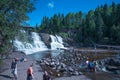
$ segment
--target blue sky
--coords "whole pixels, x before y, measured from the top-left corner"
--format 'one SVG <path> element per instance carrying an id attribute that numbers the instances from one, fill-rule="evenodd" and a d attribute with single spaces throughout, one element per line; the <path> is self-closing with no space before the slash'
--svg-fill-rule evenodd
<path id="1" fill-rule="evenodd" d="M 35 8 L 36 8 L 33 12 L 28 14 L 28 15 L 30 19 L 30 20 L 26 22 L 29 24 L 33 27 L 37 24 L 39 25 L 40 24 L 43 17 L 44 16 L 52 17 L 54 14 L 61 13 L 65 14 L 65 15 L 70 12 L 76 12 L 83 11 L 81 12 L 86 13 L 90 10 L 94 10 L 97 6 L 104 5 L 106 3 L 109 5 L 111 5 L 113 1 L 117 4 L 118 3 L 120 3 L 120 0 L 38 0 L 35 4 Z"/>

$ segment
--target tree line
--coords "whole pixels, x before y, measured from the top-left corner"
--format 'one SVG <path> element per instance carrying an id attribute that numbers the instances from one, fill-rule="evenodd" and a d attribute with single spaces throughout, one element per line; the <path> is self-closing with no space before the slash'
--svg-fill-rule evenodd
<path id="1" fill-rule="evenodd" d="M 94 10 L 90 10 L 89 12 L 85 14 L 80 11 L 80 12 L 73 13 L 69 13 L 66 15 L 58 13 L 59 14 L 55 14 L 50 18 L 46 16 L 44 17 L 43 18 L 40 26 L 36 26 L 36 30 L 42 32 L 46 32 L 52 34 L 63 34 L 60 36 L 66 37 L 64 36 L 74 38 L 75 41 L 79 43 L 95 44 L 99 43 L 100 44 L 108 44 L 119 45 L 120 43 L 120 2 L 119 4 L 115 4 L 114 2 L 109 6 L 106 4 L 99 6 Z M 65 29 L 66 31 L 66 32 L 64 31 Z"/>

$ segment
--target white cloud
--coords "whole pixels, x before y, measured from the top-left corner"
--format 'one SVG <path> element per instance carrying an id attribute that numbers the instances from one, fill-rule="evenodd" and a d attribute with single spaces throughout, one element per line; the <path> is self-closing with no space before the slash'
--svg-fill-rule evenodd
<path id="1" fill-rule="evenodd" d="M 30 20 L 27 20 L 26 23 L 30 23 Z"/>
<path id="2" fill-rule="evenodd" d="M 54 2 L 53 1 L 48 3 L 48 7 L 53 8 L 54 8 Z"/>

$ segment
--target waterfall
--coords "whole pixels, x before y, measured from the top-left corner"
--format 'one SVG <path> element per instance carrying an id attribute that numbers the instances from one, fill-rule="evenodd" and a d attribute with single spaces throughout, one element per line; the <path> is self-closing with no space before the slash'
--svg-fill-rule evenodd
<path id="1" fill-rule="evenodd" d="M 65 48 L 63 44 L 63 41 L 61 37 L 56 35 L 57 36 L 50 35 L 52 41 L 51 44 L 51 49 L 54 50 L 62 48 Z"/>
<path id="2" fill-rule="evenodd" d="M 32 33 L 33 43 L 35 48 L 37 49 L 46 50 L 47 48 L 44 43 L 45 42 L 41 41 L 41 39 L 39 35 L 37 34 L 39 33 L 33 32 Z"/>
<path id="3" fill-rule="evenodd" d="M 41 51 L 48 50 L 48 49 L 45 45 L 43 41 L 41 41 L 41 39 L 39 35 L 37 34 L 39 33 L 34 32 L 30 33 L 32 34 L 32 38 L 33 42 L 31 43 L 23 42 L 16 39 L 14 40 L 13 44 L 17 51 L 21 51 L 25 53 L 26 54 L 32 54 L 32 53 Z"/>
<path id="4" fill-rule="evenodd" d="M 25 48 L 24 44 L 16 39 L 15 39 L 13 43 L 16 49 L 16 50 L 21 51 L 25 49 Z"/>
<path id="5" fill-rule="evenodd" d="M 51 49 L 48 49 L 47 47 L 41 39 L 41 38 L 38 33 L 34 32 L 31 32 L 31 36 L 30 34 L 31 40 L 30 41 L 24 42 L 19 40 L 20 37 L 18 35 L 16 38 L 13 42 L 14 47 L 16 51 L 20 51 L 25 53 L 26 54 L 30 54 L 41 51 L 52 50 L 65 49 L 65 46 L 64 48 L 62 37 L 55 35 L 57 36 L 50 35 L 52 42 L 50 43 L 51 47 Z M 23 30 L 20 31 L 24 34 L 22 35 L 28 34 Z M 28 36 L 30 35 L 26 35 L 26 39 Z M 29 40 L 28 38 L 27 40 Z"/>

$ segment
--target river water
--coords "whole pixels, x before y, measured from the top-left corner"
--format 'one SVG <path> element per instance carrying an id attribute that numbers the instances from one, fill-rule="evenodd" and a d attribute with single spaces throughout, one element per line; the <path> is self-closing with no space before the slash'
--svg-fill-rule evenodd
<path id="1" fill-rule="evenodd" d="M 64 51 L 62 50 L 45 50 L 47 51 L 42 51 L 38 52 L 28 55 L 29 56 L 36 60 L 42 59 L 43 58 L 47 58 L 56 57 L 62 52 Z"/>

